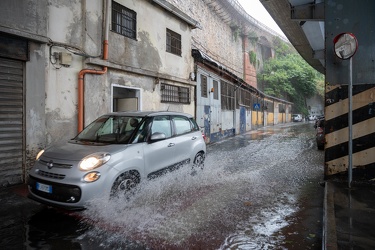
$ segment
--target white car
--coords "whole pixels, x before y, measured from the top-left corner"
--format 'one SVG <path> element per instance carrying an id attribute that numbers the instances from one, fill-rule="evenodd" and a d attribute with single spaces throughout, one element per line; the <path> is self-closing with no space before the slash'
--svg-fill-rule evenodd
<path id="1" fill-rule="evenodd" d="M 317 115 L 309 115 L 308 118 L 309 121 L 313 121 L 317 119 L 316 116 Z"/>
<path id="2" fill-rule="evenodd" d="M 292 121 L 295 122 L 302 122 L 303 120 L 302 115 L 300 114 L 293 114 L 292 117 Z"/>
<path id="3" fill-rule="evenodd" d="M 36 163 L 29 172 L 29 197 L 42 203 L 71 210 L 86 208 L 89 201 L 95 198 L 109 198 L 128 191 L 144 179 L 151 178 L 170 171 L 184 165 L 188 165 L 199 168 L 203 168 L 206 151 L 206 145 L 198 126 L 191 115 L 175 112 L 121 112 L 111 113 L 100 117 L 88 126 L 73 139 L 61 145 L 56 145 L 41 151 L 38 155 Z"/>

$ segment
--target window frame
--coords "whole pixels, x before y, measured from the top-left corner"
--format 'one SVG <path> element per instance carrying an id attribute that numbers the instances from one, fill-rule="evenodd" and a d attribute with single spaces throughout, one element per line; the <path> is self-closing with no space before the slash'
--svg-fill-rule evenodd
<path id="1" fill-rule="evenodd" d="M 191 121 L 188 117 L 182 116 L 178 116 L 174 115 L 171 120 L 172 120 L 174 127 L 174 135 L 177 136 L 178 136 L 190 133 L 194 131 L 194 123 L 193 125 Z M 189 124 L 189 128 L 188 132 L 187 130 L 182 133 L 177 133 L 179 132 L 177 128 L 178 127 L 177 124 L 176 120 L 182 120 L 187 121 L 185 122 Z"/>
<path id="2" fill-rule="evenodd" d="M 112 1 L 112 5 L 111 12 L 112 16 L 111 25 L 111 31 L 129 38 L 136 40 L 137 34 L 137 14 L 135 11 L 128 8 L 114 1 Z"/>
<path id="3" fill-rule="evenodd" d="M 190 104 L 191 102 L 191 97 L 190 88 L 186 87 L 178 86 L 165 83 L 161 83 L 160 86 L 161 103 L 171 103 Z"/>
<path id="4" fill-rule="evenodd" d="M 220 82 L 221 90 L 220 94 L 221 100 L 221 109 L 224 110 L 231 110 L 231 111 L 235 110 L 234 97 L 235 92 L 234 91 L 234 86 L 228 82 L 221 80 Z"/>
<path id="5" fill-rule="evenodd" d="M 208 96 L 208 77 L 205 75 L 201 74 L 200 77 L 200 83 L 201 93 L 201 97 L 207 98 Z"/>
<path id="6" fill-rule="evenodd" d="M 166 28 L 166 51 L 175 55 L 182 56 L 182 43 L 181 34 L 178 33 Z"/>

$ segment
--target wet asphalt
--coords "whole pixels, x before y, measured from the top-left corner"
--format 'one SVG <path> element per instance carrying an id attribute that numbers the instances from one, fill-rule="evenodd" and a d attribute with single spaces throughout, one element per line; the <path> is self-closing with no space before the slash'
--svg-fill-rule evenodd
<path id="1" fill-rule="evenodd" d="M 1 204 L 0 209 L 0 249 L 322 249 L 323 208 L 324 188 L 321 184 L 323 180 L 323 151 L 318 151 L 315 142 L 313 124 L 305 122 L 286 124 L 263 128 L 230 138 L 209 146 L 204 171 L 193 176 L 183 169 L 158 178 L 142 185 L 133 200 L 125 202 L 121 200 L 113 203 L 97 202 L 93 208 L 85 211 L 72 213 L 47 207 L 26 198 L 27 191 L 24 185 L 0 189 Z"/>

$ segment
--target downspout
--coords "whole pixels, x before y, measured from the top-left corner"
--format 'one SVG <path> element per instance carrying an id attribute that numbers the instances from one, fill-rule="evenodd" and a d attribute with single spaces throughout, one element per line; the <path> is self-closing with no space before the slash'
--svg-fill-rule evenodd
<path id="1" fill-rule="evenodd" d="M 83 69 L 79 72 L 78 77 L 78 123 L 77 130 L 78 128 L 78 133 L 82 131 L 84 127 L 84 78 L 85 74 L 93 74 L 102 75 L 106 73 L 107 71 L 107 67 L 105 66 L 102 70 L 90 69 Z M 110 4 L 110 0 L 104 0 L 102 1 L 106 4 L 105 15 L 105 26 L 104 30 L 103 53 L 103 60 L 108 60 L 108 46 L 109 28 L 109 24 L 110 12 L 109 8 Z"/>

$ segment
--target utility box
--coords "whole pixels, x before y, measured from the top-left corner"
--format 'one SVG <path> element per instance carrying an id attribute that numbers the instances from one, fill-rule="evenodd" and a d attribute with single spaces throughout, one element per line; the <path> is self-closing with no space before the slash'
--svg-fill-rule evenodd
<path id="1" fill-rule="evenodd" d="M 71 65 L 72 61 L 72 54 L 65 52 L 60 52 L 59 54 L 60 64 L 66 67 L 69 67 Z"/>

